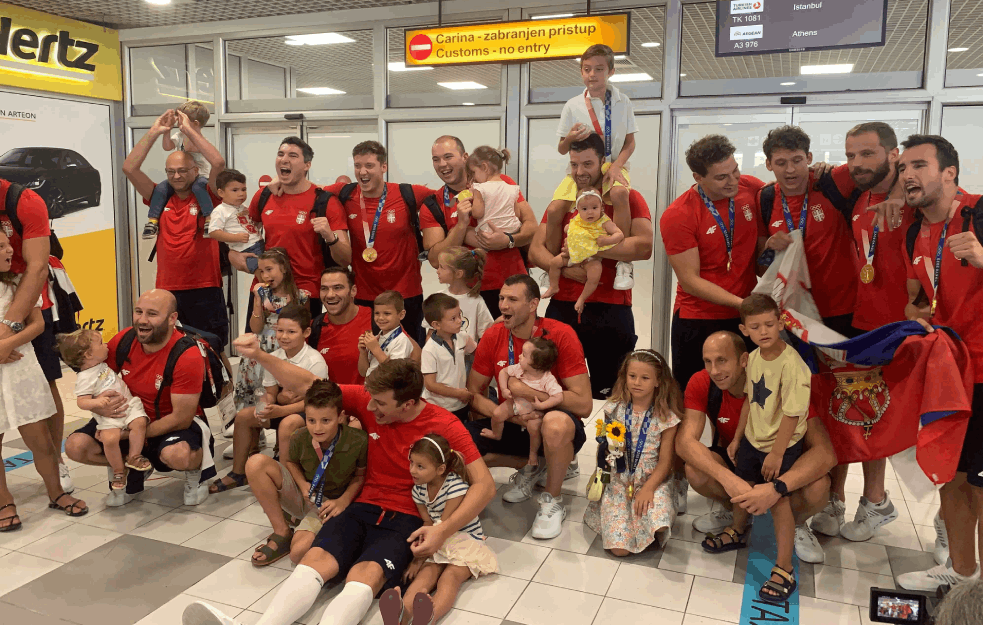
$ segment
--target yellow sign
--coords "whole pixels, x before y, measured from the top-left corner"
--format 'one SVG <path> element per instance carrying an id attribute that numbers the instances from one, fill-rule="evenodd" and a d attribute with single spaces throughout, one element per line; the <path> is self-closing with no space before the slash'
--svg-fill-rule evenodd
<path id="1" fill-rule="evenodd" d="M 113 100 L 122 100 L 121 65 L 118 32 L 87 23 L 62 18 L 15 6 L 0 3 L 0 84 Z"/>
<path id="2" fill-rule="evenodd" d="M 405 63 L 406 67 L 484 63 L 498 63 L 579 57 L 592 44 L 606 44 L 619 54 L 626 54 L 629 50 L 630 14 L 606 14 L 573 18 L 475 24 L 405 31 Z"/>

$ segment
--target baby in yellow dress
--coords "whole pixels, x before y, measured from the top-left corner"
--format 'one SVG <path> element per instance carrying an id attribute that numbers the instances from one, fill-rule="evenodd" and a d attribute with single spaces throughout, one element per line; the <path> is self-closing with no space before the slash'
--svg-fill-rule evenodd
<path id="1" fill-rule="evenodd" d="M 599 252 L 612 248 L 624 239 L 624 234 L 605 213 L 603 201 L 600 194 L 595 189 L 589 189 L 580 193 L 576 205 L 577 213 L 565 227 L 567 251 L 554 257 L 549 268 L 550 287 L 542 298 L 548 298 L 559 292 L 559 280 L 563 267 L 582 265 L 587 272 L 587 279 L 582 292 L 575 305 L 576 312 L 582 313 L 587 299 L 593 294 L 599 283 L 602 272 L 602 260 L 594 256 Z"/>

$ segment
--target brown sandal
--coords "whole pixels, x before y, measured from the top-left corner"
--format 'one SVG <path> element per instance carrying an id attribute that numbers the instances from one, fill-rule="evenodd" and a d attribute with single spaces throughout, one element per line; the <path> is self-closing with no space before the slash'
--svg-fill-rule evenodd
<path id="1" fill-rule="evenodd" d="M 10 516 L 0 517 L 0 533 L 5 532 L 10 532 L 18 530 L 22 528 L 22 524 L 16 511 L 14 514 Z M 9 507 L 16 507 L 13 502 L 0 507 L 0 511 L 1 511 Z"/>
<path id="2" fill-rule="evenodd" d="M 124 472 L 114 473 L 110 485 L 111 490 L 122 490 L 126 488 L 127 482 L 127 474 L 125 470 Z"/>
<path id="3" fill-rule="evenodd" d="M 137 471 L 144 472 L 151 470 L 153 466 L 151 462 L 144 455 L 139 454 L 126 460 L 125 465 L 126 467 Z"/>
<path id="4" fill-rule="evenodd" d="M 267 537 L 267 542 L 257 548 L 252 557 L 252 565 L 259 567 L 265 567 L 278 561 L 290 553 L 290 545 L 293 534 L 292 528 L 286 535 L 281 535 L 274 533 Z M 269 546 L 269 542 L 275 543 L 275 550 Z M 265 560 L 259 560 L 255 559 L 260 555 L 264 556 Z"/>

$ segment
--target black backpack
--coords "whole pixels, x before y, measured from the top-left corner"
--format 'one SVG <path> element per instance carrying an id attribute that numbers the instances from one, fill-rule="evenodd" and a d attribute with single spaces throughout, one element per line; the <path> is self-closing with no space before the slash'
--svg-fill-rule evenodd
<path id="1" fill-rule="evenodd" d="M 327 216 L 327 206 L 332 194 L 323 190 L 320 187 L 314 186 L 315 192 L 315 199 L 314 204 L 310 213 L 311 218 Z M 319 236 L 320 245 L 324 266 L 329 267 L 337 266 L 337 262 L 332 258 L 328 244 L 323 238 Z M 260 221 L 262 221 L 263 212 L 272 194 L 268 187 L 264 187 L 260 195 L 258 202 L 258 210 L 260 217 Z"/>
<path id="2" fill-rule="evenodd" d="M 23 237 L 23 225 L 17 214 L 17 209 L 21 196 L 25 189 L 22 185 L 11 183 L 7 191 L 4 206 L 4 211 L 11 223 L 14 230 L 19 236 Z M 64 253 L 63 249 L 52 227 L 49 237 L 50 249 L 49 254 L 59 259 L 63 259 Z"/>
<path id="3" fill-rule="evenodd" d="M 217 336 L 188 326 L 177 328 L 186 335 L 179 338 L 172 348 L 166 361 L 161 382 L 154 403 L 156 415 L 160 419 L 160 402 L 164 389 L 173 385 L 173 374 L 178 360 L 188 349 L 198 349 L 206 365 L 199 403 L 200 408 L 210 408 L 216 406 L 222 395 L 226 372 L 220 354 L 222 349 L 221 342 Z M 122 337 L 116 348 L 115 361 L 117 370 L 121 370 L 128 358 L 136 337 L 136 329 L 130 328 Z"/>
<path id="4" fill-rule="evenodd" d="M 849 197 L 845 197 L 839 190 L 830 173 L 822 176 L 816 181 L 815 186 L 830 202 L 838 212 L 842 214 L 848 224 L 852 223 L 852 215 L 855 204 L 863 192 L 856 188 Z M 770 227 L 772 213 L 776 196 L 776 183 L 771 182 L 759 191 L 759 205 L 763 222 L 767 232 Z M 804 211 L 808 207 L 803 207 Z"/>
<path id="5" fill-rule="evenodd" d="M 719 447 L 719 428 L 717 424 L 717 419 L 722 406 L 723 396 L 723 391 L 716 386 L 711 379 L 709 386 L 707 397 L 707 404 L 706 415 L 711 420 L 714 425 L 714 430 L 711 448 L 715 447 Z"/>
<path id="6" fill-rule="evenodd" d="M 969 231 L 970 223 L 972 222 L 977 239 L 983 243 L 983 197 L 982 195 L 973 208 L 966 206 L 962 207 L 961 211 L 962 223 L 962 232 Z M 914 260 L 914 252 L 915 246 L 922 224 L 923 216 L 920 210 L 916 214 L 916 220 L 909 228 L 906 234 L 906 249 L 910 260 Z M 962 259 L 961 263 L 963 267 L 968 266 L 968 259 Z"/>

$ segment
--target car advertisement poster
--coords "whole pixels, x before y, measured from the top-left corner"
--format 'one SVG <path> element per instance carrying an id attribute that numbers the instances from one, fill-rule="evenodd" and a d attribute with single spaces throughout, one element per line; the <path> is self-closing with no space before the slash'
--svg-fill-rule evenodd
<path id="1" fill-rule="evenodd" d="M 119 331 L 118 315 L 114 199 L 109 105 L 93 104 L 50 97 L 0 92 L 0 177 L 23 185 L 39 194 L 47 204 L 52 225 L 64 249 L 63 263 L 84 307 L 79 320 L 84 327 L 100 330 L 107 341 Z"/>

